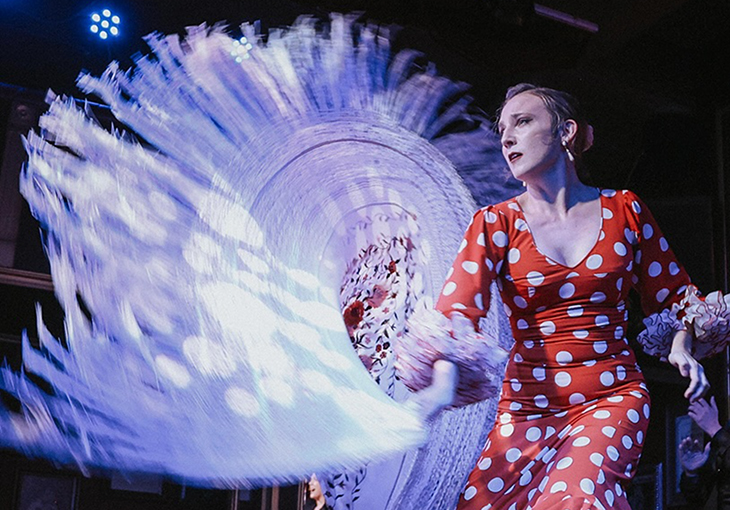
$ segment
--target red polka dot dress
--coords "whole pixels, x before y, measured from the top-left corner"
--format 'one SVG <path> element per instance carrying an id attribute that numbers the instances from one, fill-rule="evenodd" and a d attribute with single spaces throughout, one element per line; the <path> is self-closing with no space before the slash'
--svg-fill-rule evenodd
<path id="1" fill-rule="evenodd" d="M 459 510 L 548 510 L 629 509 L 623 485 L 632 477 L 639 460 L 649 418 L 649 396 L 633 352 L 626 340 L 627 315 L 626 300 L 632 286 L 641 294 L 643 309 L 650 316 L 680 303 L 690 279 L 677 262 L 646 206 L 630 191 L 601 190 L 602 223 L 599 237 L 590 252 L 573 268 L 557 263 L 538 250 L 517 200 L 513 199 L 476 212 L 436 307 L 447 316 L 454 310 L 464 314 L 477 323 L 485 314 L 490 282 L 496 279 L 516 342 L 510 354 L 495 424 L 460 498 Z"/>

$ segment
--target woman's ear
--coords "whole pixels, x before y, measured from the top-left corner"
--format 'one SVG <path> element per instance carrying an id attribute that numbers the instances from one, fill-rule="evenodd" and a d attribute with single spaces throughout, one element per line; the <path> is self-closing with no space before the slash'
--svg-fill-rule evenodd
<path id="1" fill-rule="evenodd" d="M 561 129 L 561 143 L 567 144 L 568 146 L 572 147 L 576 137 L 578 129 L 578 125 L 576 121 L 572 119 L 567 119 L 569 120 L 564 121 L 563 125 Z"/>

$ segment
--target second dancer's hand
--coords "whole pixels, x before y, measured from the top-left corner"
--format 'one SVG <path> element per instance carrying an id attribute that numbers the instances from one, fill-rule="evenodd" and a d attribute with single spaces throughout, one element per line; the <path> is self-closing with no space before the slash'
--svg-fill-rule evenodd
<path id="1" fill-rule="evenodd" d="M 668 362 L 677 368 L 682 376 L 690 379 L 690 383 L 684 395 L 690 402 L 694 402 L 701 398 L 709 389 L 710 386 L 705 374 L 703 366 L 696 360 L 692 354 L 692 343 L 694 335 L 691 326 L 686 330 L 680 330 L 676 332 L 672 344 L 671 351 L 668 357 Z"/>

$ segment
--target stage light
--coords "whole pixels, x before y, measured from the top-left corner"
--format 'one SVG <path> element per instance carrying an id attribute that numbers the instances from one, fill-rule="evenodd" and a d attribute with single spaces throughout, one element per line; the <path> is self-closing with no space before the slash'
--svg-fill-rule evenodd
<path id="1" fill-rule="evenodd" d="M 91 32 L 98 35 L 100 39 L 107 40 L 110 36 L 114 37 L 118 37 L 120 33 L 119 26 L 121 20 L 119 16 L 112 14 L 111 9 L 103 9 L 100 14 L 96 12 L 91 14 L 91 19 L 92 23 L 90 27 Z"/>

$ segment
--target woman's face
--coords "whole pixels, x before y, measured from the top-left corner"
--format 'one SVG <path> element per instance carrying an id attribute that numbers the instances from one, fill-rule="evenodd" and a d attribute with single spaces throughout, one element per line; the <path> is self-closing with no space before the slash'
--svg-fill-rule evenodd
<path id="1" fill-rule="evenodd" d="M 316 500 L 322 496 L 321 486 L 316 476 L 312 475 L 310 479 L 308 484 L 309 492 L 309 496 L 312 500 Z"/>
<path id="2" fill-rule="evenodd" d="M 504 106 L 501 112 L 498 126 L 501 137 L 502 152 L 513 175 L 520 180 L 524 180 L 528 178 L 537 179 L 558 162 L 563 155 L 560 137 L 556 136 L 552 125 L 552 117 L 541 98 L 528 92 L 523 92 L 510 99 Z"/>

